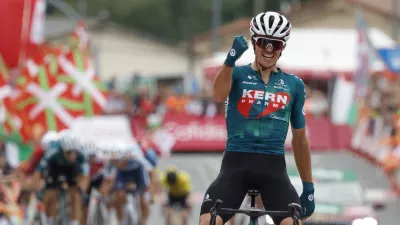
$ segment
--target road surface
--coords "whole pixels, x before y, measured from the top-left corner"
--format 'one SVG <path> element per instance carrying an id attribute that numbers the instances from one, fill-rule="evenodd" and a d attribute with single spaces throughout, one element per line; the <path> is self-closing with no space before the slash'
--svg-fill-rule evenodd
<path id="1" fill-rule="evenodd" d="M 211 154 L 203 153 L 205 154 L 181 154 L 173 155 L 171 158 L 160 161 L 160 170 L 164 170 L 169 165 L 174 165 L 181 169 L 186 171 L 191 174 L 194 190 L 194 198 L 196 203 L 193 210 L 192 217 L 190 221 L 190 225 L 197 225 L 201 202 L 205 191 L 210 183 L 215 179 L 219 171 L 222 157 L 222 153 L 220 154 L 215 153 Z M 377 189 L 381 191 L 389 189 L 389 185 L 383 173 L 378 169 L 372 167 L 365 161 L 359 159 L 346 152 L 337 152 L 333 153 L 321 153 L 313 154 L 312 161 L 314 167 L 319 167 L 323 166 L 327 168 L 349 169 L 355 172 L 359 175 L 360 181 L 363 187 L 369 189 Z M 400 202 L 393 199 L 387 203 L 387 208 L 378 214 L 382 225 L 400 225 Z M 160 206 L 155 204 L 152 209 L 152 214 L 151 225 L 159 225 L 164 224 Z M 288 166 L 295 166 L 293 155 L 288 154 L 286 158 Z"/>

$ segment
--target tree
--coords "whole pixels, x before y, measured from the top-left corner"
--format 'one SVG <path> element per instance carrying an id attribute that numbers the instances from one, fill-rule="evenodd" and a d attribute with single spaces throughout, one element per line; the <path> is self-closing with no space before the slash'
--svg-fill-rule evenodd
<path id="1" fill-rule="evenodd" d="M 104 0 L 88 0 L 89 15 L 92 15 L 102 10 L 106 9 L 110 11 L 112 20 L 117 23 L 123 25 L 129 29 L 134 29 L 152 35 L 160 40 L 175 44 L 192 36 L 212 29 L 212 0 L 119 0 L 110 1 Z M 221 0 L 223 5 L 222 10 L 222 22 L 227 23 L 242 17 L 251 17 L 253 13 L 253 6 L 254 0 Z M 271 10 L 279 10 L 281 0 L 264 0 L 266 9 Z"/>

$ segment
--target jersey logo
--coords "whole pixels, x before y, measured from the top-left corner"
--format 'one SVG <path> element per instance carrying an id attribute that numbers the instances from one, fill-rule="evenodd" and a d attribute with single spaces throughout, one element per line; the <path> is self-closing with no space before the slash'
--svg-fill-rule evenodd
<path id="1" fill-rule="evenodd" d="M 275 112 L 285 107 L 290 101 L 290 97 L 289 93 L 285 92 L 271 93 L 260 90 L 250 90 L 244 89 L 242 96 L 239 100 L 237 107 L 240 114 L 244 116 L 245 118 L 249 118 L 250 111 L 252 108 L 253 104 L 259 105 L 264 103 L 265 108 L 257 118 L 260 118 Z"/>

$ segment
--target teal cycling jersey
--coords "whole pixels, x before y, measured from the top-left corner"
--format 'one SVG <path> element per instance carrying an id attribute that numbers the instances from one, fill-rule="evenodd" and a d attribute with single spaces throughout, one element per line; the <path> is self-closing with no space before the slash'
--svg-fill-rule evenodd
<path id="1" fill-rule="evenodd" d="M 75 161 L 71 163 L 65 158 L 64 153 L 61 148 L 56 151 L 54 150 L 51 154 L 47 154 L 43 157 L 36 170 L 43 174 L 48 170 L 54 168 L 54 167 L 75 165 L 79 167 L 79 173 L 84 175 L 88 175 L 89 171 L 88 161 L 84 154 L 77 152 L 76 159 Z"/>
<path id="2" fill-rule="evenodd" d="M 306 96 L 305 87 L 303 81 L 298 77 L 292 74 L 287 74 L 278 68 L 278 72 L 272 72 L 267 84 L 263 80 L 259 72 L 253 69 L 250 65 L 233 68 L 231 90 L 225 103 L 225 114 L 228 137 L 226 145 L 226 151 L 243 152 L 252 152 L 268 154 L 284 154 L 284 145 L 288 130 L 289 122 L 294 129 L 305 128 L 305 117 L 304 104 Z"/>

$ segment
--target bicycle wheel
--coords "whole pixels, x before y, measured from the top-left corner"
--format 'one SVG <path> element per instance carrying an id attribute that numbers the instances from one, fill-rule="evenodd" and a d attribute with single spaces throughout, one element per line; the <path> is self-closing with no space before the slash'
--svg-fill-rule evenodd
<path id="1" fill-rule="evenodd" d="M 99 221 L 99 216 L 101 216 L 100 207 L 99 200 L 98 202 L 99 197 L 94 189 L 92 189 L 92 192 L 89 199 L 88 209 L 87 222 L 88 225 L 96 225 L 101 223 L 101 221 Z"/>
<path id="2" fill-rule="evenodd" d="M 107 212 L 107 211 L 102 201 L 98 201 L 96 205 L 95 217 L 94 225 L 102 225 L 107 224 L 108 219 Z"/>
<path id="3" fill-rule="evenodd" d="M 139 223 L 139 216 L 140 214 L 138 213 L 137 200 L 133 194 L 129 193 L 128 195 L 127 193 L 127 203 L 125 213 L 126 211 L 125 215 L 126 219 L 125 218 L 126 224 L 127 225 L 138 225 Z"/>
<path id="4" fill-rule="evenodd" d="M 47 225 L 47 221 L 46 216 L 44 212 L 40 210 L 37 210 L 37 211 L 34 217 L 33 222 L 34 225 Z M 29 225 L 33 223 L 23 223 Z"/>
<path id="5" fill-rule="evenodd" d="M 60 194 L 59 201 L 59 206 L 56 223 L 58 225 L 69 225 L 68 212 L 68 208 L 66 192 L 63 189 Z"/>

